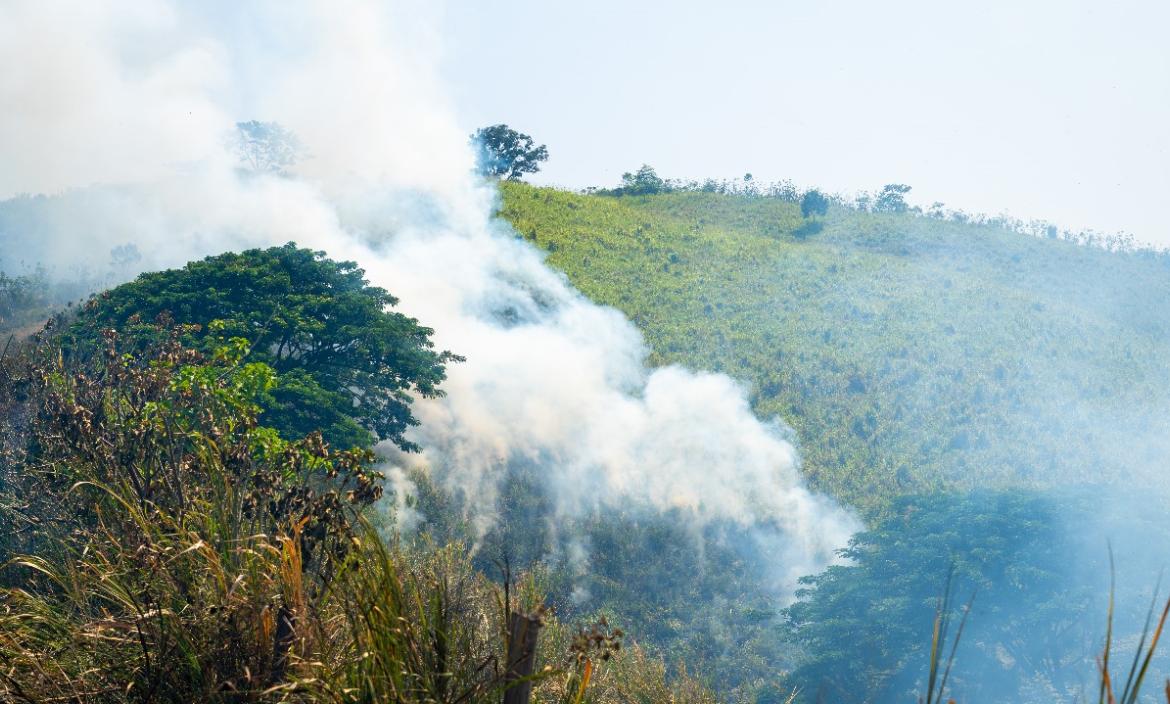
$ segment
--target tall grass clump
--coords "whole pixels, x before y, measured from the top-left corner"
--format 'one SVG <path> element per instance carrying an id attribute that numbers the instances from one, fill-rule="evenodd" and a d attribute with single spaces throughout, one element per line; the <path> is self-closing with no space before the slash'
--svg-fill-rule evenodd
<path id="1" fill-rule="evenodd" d="M 333 452 L 315 435 L 291 443 L 256 423 L 256 400 L 273 386 L 271 368 L 246 361 L 247 344 L 231 340 L 209 358 L 179 346 L 176 335 L 141 355 L 121 354 L 111 332 L 104 355 L 66 362 L 47 336 L 5 362 L 3 402 L 10 429 L 5 436 L 3 526 L 4 591 L 0 593 L 0 656 L 6 695 L 27 700 L 82 700 L 177 701 L 261 698 L 286 681 L 305 654 L 315 651 L 312 609 L 353 559 L 352 522 L 360 510 L 378 498 L 382 487 L 366 450 Z"/>

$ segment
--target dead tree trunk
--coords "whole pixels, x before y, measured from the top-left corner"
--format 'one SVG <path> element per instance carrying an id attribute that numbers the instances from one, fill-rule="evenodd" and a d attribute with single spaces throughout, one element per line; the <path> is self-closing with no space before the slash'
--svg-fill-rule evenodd
<path id="1" fill-rule="evenodd" d="M 532 685 L 530 678 L 534 671 L 538 632 L 543 624 L 539 614 L 526 615 L 519 613 L 511 613 L 509 621 L 509 633 L 507 649 L 507 665 L 504 680 L 506 688 L 504 695 L 504 704 L 528 704 L 531 695 Z"/>

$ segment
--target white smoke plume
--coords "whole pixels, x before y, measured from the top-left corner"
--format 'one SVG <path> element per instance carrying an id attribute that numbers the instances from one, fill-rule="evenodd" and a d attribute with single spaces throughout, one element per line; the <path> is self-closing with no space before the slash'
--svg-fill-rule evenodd
<path id="1" fill-rule="evenodd" d="M 450 368 L 445 399 L 415 403 L 421 456 L 391 455 L 389 470 L 400 488 L 406 465 L 426 466 L 440 484 L 464 496 L 478 530 L 491 527 L 503 470 L 511 460 L 538 463 L 559 516 L 580 517 L 607 506 L 676 512 L 704 525 L 715 521 L 764 530 L 783 544 L 782 584 L 824 567 L 860 524 L 850 513 L 804 487 L 795 451 L 780 423 L 763 423 L 751 413 L 744 390 L 728 377 L 676 368 L 646 369 L 646 347 L 638 331 L 617 311 L 590 303 L 542 263 L 541 254 L 490 217 L 495 193 L 471 175 L 472 154 L 436 79 L 435 37 L 424 8 L 355 1 L 188 4 L 166 2 L 62 3 L 17 0 L 0 5 L 0 192 L 0 198 L 47 192 L 49 199 L 21 198 L 2 204 L 13 216 L 0 223 L 0 266 L 41 261 L 65 268 L 100 262 L 113 247 L 132 242 L 142 255 L 139 269 L 176 266 L 197 257 L 245 247 L 296 242 L 363 265 L 370 280 L 401 298 L 400 309 L 436 330 L 435 344 L 468 357 Z M 308 155 L 289 176 L 242 176 L 227 142 L 237 120 L 277 120 L 297 135 Z"/>

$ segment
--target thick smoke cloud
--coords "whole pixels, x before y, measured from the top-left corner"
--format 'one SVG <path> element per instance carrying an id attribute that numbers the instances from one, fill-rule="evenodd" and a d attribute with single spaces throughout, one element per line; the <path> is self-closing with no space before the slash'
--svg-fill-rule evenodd
<path id="1" fill-rule="evenodd" d="M 0 103 L 0 197 L 49 192 L 50 198 L 17 198 L 2 205 L 0 266 L 48 261 L 60 269 L 99 266 L 113 247 L 133 242 L 142 256 L 138 269 L 160 268 L 226 250 L 294 241 L 361 264 L 372 281 L 399 296 L 402 310 L 436 329 L 435 343 L 469 358 L 450 369 L 446 399 L 416 403 L 422 456 L 390 456 L 387 468 L 399 488 L 409 488 L 403 470 L 425 466 L 439 484 L 464 497 L 470 519 L 481 534 L 492 526 L 504 470 L 513 461 L 538 465 L 558 517 L 581 517 L 608 506 L 687 515 L 699 528 L 716 522 L 756 530 L 783 546 L 780 582 L 787 590 L 798 576 L 822 568 L 859 525 L 851 514 L 803 486 L 796 453 L 779 422 L 762 422 L 751 413 L 744 390 L 727 377 L 675 368 L 647 370 L 642 336 L 617 311 L 591 304 L 542 263 L 540 254 L 490 217 L 495 193 L 471 176 L 472 156 L 435 77 L 432 34 L 413 12 L 387 13 L 379 2 L 268 3 L 239 10 L 232 4 L 185 7 L 162 1 L 94 6 L 20 2 L 0 8 Z M 307 155 L 290 176 L 242 174 L 227 143 L 237 119 L 277 120 L 299 136 Z"/>

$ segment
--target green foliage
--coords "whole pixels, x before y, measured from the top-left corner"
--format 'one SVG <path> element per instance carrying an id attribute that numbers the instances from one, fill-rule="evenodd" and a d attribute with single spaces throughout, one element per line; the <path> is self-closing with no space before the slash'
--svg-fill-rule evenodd
<path id="1" fill-rule="evenodd" d="M 7 564 L 3 580 L 12 586 L 0 595 L 6 606 L 0 652 L 9 679 L 1 691 L 73 698 L 99 697 L 112 683 L 132 701 L 213 700 L 226 692 L 263 689 L 283 678 L 294 643 L 277 635 L 301 615 L 302 603 L 326 592 L 350 556 L 350 526 L 359 511 L 380 497 L 382 476 L 371 470 L 369 451 L 330 453 L 317 435 L 288 442 L 256 424 L 257 399 L 271 387 L 276 376 L 265 364 L 245 361 L 246 343 L 238 339 L 207 357 L 178 345 L 178 335 L 159 331 L 165 338 L 142 354 L 123 353 L 109 334 L 107 350 L 84 366 L 65 366 L 51 345 L 34 351 L 27 362 L 10 363 L 0 401 L 9 414 L 28 419 L 5 445 L 0 554 Z"/>
<path id="2" fill-rule="evenodd" d="M 388 310 L 398 301 L 383 289 L 369 286 L 355 263 L 330 261 L 324 254 L 290 245 L 221 255 L 194 262 L 181 269 L 150 273 L 93 298 L 66 332 L 75 354 L 91 352 L 102 329 L 113 328 L 142 345 L 155 339 L 158 319 L 194 326 L 184 340 L 207 352 L 224 336 L 247 339 L 253 359 L 273 367 L 279 382 L 262 399 L 261 421 L 291 439 L 319 430 L 329 443 L 343 447 L 368 446 L 376 439 L 388 440 L 407 450 L 417 449 L 403 434 L 416 422 L 410 411 L 410 394 L 438 397 L 446 363 L 460 359 L 451 353 L 433 351 L 429 330 L 410 317 Z"/>
<path id="3" fill-rule="evenodd" d="M 652 167 L 644 164 L 634 173 L 627 172 L 622 174 L 622 185 L 613 191 L 614 195 L 651 195 L 666 191 L 666 183 L 660 178 Z"/>
<path id="4" fill-rule="evenodd" d="M 82 299 L 96 282 L 88 279 L 65 282 L 52 278 L 49 272 L 41 266 L 28 273 L 19 275 L 9 275 L 0 270 L 0 346 L 10 337 L 20 339 L 35 333 L 52 317 L 63 309 L 72 307 L 73 302 Z M 116 265 L 124 264 L 134 253 L 133 248 L 117 247 L 111 253 Z"/>
<path id="5" fill-rule="evenodd" d="M 812 188 L 802 196 L 800 202 L 801 215 L 805 218 L 809 218 L 815 215 L 824 215 L 828 212 L 829 201 L 827 197 L 818 190 Z"/>
<path id="6" fill-rule="evenodd" d="M 824 230 L 824 223 L 819 220 L 811 219 L 807 219 L 805 223 L 793 231 L 793 237 L 798 240 L 803 240 L 811 236 L 818 234 Z"/>
<path id="7" fill-rule="evenodd" d="M 629 624 L 649 646 L 673 663 L 683 664 L 693 672 L 718 674 L 717 691 L 724 695 L 749 691 L 773 678 L 791 662 L 792 651 L 778 630 L 779 607 L 774 589 L 775 577 L 762 545 L 754 540 L 751 532 L 732 525 L 718 525 L 699 532 L 681 514 L 654 515 L 603 515 L 578 530 L 588 538 L 589 573 L 572 579 L 572 587 L 622 623 Z M 569 602 L 564 607 L 568 613 L 575 613 Z M 557 596 L 556 583 L 549 590 Z"/>
<path id="8" fill-rule="evenodd" d="M 32 504 L 22 515 L 35 516 L 41 521 L 86 522 L 102 511 L 102 501 L 90 496 L 73 496 L 74 489 L 85 484 L 119 496 L 131 496 L 133 504 L 163 520 L 182 516 L 209 501 L 229 511 L 217 518 L 217 528 L 233 539 L 252 533 L 271 533 L 292 524 L 300 525 L 303 549 L 321 575 L 332 568 L 326 555 L 316 555 L 308 548 L 333 542 L 348 519 L 346 505 L 369 506 L 381 495 L 381 475 L 368 468 L 373 456 L 367 449 L 330 453 L 317 433 L 292 442 L 257 424 L 259 402 L 276 384 L 276 373 L 266 364 L 246 360 L 247 342 L 236 337 L 207 356 L 178 343 L 183 329 L 159 330 L 156 341 L 137 353 L 123 351 L 116 333 L 107 332 L 104 352 L 82 365 L 66 366 L 55 347 L 43 341 L 19 378 L 4 379 L 6 412 L 22 420 L 4 455 L 5 487 L 20 487 L 14 494 L 36 503 L 46 494 L 60 494 L 53 505 Z"/>
<path id="9" fill-rule="evenodd" d="M 203 702 L 457 702 L 497 700 L 506 687 L 503 643 L 508 609 L 534 610 L 543 599 L 533 575 L 522 575 L 511 597 L 472 568 L 465 545 L 409 547 L 384 543 L 359 515 L 376 501 L 381 487 L 368 451 L 333 452 L 317 435 L 289 441 L 257 423 L 260 403 L 278 379 L 273 369 L 248 357 L 249 344 L 236 337 L 206 355 L 179 345 L 182 330 L 157 330 L 154 344 L 138 339 L 129 351 L 109 332 L 103 353 L 84 359 L 62 357 L 50 333 L 0 358 L 0 611 L 0 701 Z M 642 701 L 712 701 L 693 679 L 667 686 L 662 666 L 635 647 L 596 661 L 594 686 L 583 690 L 580 664 L 598 651 L 570 648 L 567 628 L 549 616 L 536 700 L 609 702 Z M 575 700 L 563 697 L 566 682 L 577 682 Z"/>
<path id="10" fill-rule="evenodd" d="M 878 702 L 911 701 L 914 693 L 929 689 L 934 666 L 951 654 L 932 652 L 932 624 L 964 618 L 962 605 L 975 596 L 949 676 L 948 690 L 965 701 L 1044 701 L 1076 698 L 1093 668 L 1092 656 L 1102 632 L 1106 568 L 1105 537 L 1118 531 L 1118 526 L 1087 528 L 1097 521 L 1099 494 L 1091 491 L 1064 494 L 1007 492 L 905 497 L 894 503 L 892 517 L 854 538 L 842 554 L 848 561 L 805 579 L 796 604 L 787 609 L 792 639 L 806 658 L 790 675 L 789 684 L 801 688 L 803 700 Z M 1142 616 L 1131 612 L 1124 617 L 1126 632 L 1136 633 Z M 1165 528 L 1158 528 L 1146 539 L 1165 540 Z M 936 612 L 940 594 L 956 596 Z"/>
<path id="11" fill-rule="evenodd" d="M 511 181 L 519 180 L 525 173 L 535 173 L 539 171 L 541 162 L 548 161 L 548 152 L 545 145 L 536 146 L 531 137 L 512 129 L 505 124 L 499 124 L 488 127 L 481 128 L 471 135 L 471 142 L 477 151 L 477 165 L 481 174 Z"/>
<path id="12" fill-rule="evenodd" d="M 670 656 L 697 663 L 763 698 L 782 698 L 796 686 L 812 701 L 909 701 L 927 689 L 932 622 L 947 570 L 955 562 L 959 603 L 980 588 L 946 690 L 970 701 L 1051 701 L 1076 695 L 1095 669 L 1091 659 L 1103 626 L 1102 565 L 1106 536 L 1152 546 L 1163 538 L 1135 537 L 1132 515 L 1087 539 L 1080 530 L 1104 511 L 1092 501 L 1048 494 L 1070 483 L 1140 484 L 1156 476 L 1167 435 L 1164 380 L 1170 373 L 1170 296 L 1165 257 L 1120 248 L 1116 251 L 1030 236 L 997 223 L 944 220 L 902 212 L 864 212 L 840 206 L 808 219 L 794 200 L 671 187 L 655 195 L 619 198 L 503 184 L 501 214 L 591 299 L 621 309 L 647 335 L 651 362 L 723 371 L 749 384 L 756 413 L 780 417 L 794 426 L 809 482 L 862 510 L 874 526 L 849 549 L 855 561 L 811 578 L 792 614 L 792 629 L 781 634 L 759 592 L 760 575 L 707 543 L 711 564 L 680 557 L 644 520 L 634 529 L 617 517 L 585 532 L 596 552 L 589 593 L 637 626 Z M 725 603 L 728 642 L 715 637 L 688 604 Z M 769 667 L 793 669 L 785 685 L 768 684 Z M 1140 614 L 1127 614 L 1127 637 L 1140 633 Z M 761 614 L 764 630 L 739 617 L 739 610 Z M 1117 487 L 1097 486 L 1096 497 L 1108 496 Z M 818 238 L 807 238 L 809 222 L 820 226 Z M 1063 515 L 1083 517 L 1072 527 L 1058 518 Z"/>
<path id="13" fill-rule="evenodd" d="M 810 483 L 873 516 L 883 515 L 896 495 L 950 487 L 1062 484 L 1071 481 L 1133 478 L 1167 447 L 1165 378 L 1170 377 L 1170 287 L 1164 259 L 1140 252 L 1113 252 L 1020 234 L 992 225 L 835 208 L 822 218 L 823 231 L 803 240 L 800 207 L 789 200 L 691 192 L 619 198 L 503 184 L 501 215 L 550 255 L 547 260 L 593 300 L 621 309 L 644 332 L 652 351 L 649 362 L 723 371 L 751 386 L 753 407 L 763 418 L 778 415 L 795 428 Z"/>
<path id="14" fill-rule="evenodd" d="M 648 195 L 667 193 L 704 193 L 732 195 L 748 198 L 770 198 L 792 203 L 800 202 L 800 195 L 794 184 L 788 180 L 766 183 L 757 182 L 751 173 L 746 173 L 742 179 L 706 179 L 702 181 L 681 179 L 662 179 L 650 165 L 644 165 L 633 173 L 627 172 L 622 175 L 622 182 L 620 186 L 610 189 L 589 187 L 585 191 L 592 194 L 613 196 Z"/>
<path id="15" fill-rule="evenodd" d="M 614 198 L 504 184 L 503 212 L 590 296 L 625 310 L 649 336 L 653 361 L 721 370 L 752 383 L 755 410 L 795 424 L 812 482 L 865 509 L 876 527 L 854 538 L 844 563 L 808 579 L 783 628 L 751 535 L 725 526 L 695 537 L 674 517 L 625 514 L 549 526 L 549 505 L 530 476 L 508 483 L 499 531 L 480 544 L 479 567 L 498 554 L 541 560 L 550 530 L 580 541 L 593 567 L 588 575 L 542 569 L 523 589 L 525 610 L 549 596 L 565 615 L 585 618 L 599 604 L 615 623 L 636 624 L 650 651 L 575 648 L 575 631 L 549 616 L 537 701 L 711 701 L 714 695 L 686 672 L 716 673 L 724 696 L 756 692 L 760 701 L 786 701 L 793 686 L 808 700 L 898 701 L 926 689 L 932 617 L 946 572 L 954 565 L 957 593 L 980 592 L 947 688 L 972 701 L 1044 700 L 1069 694 L 1087 671 L 1098 630 L 1093 585 L 1070 574 L 1070 556 L 1086 555 L 1055 518 L 1089 514 L 1093 502 L 1057 500 L 1022 491 L 900 496 L 947 487 L 1052 483 L 1113 472 L 1150 451 L 1118 444 L 1117 427 L 1158 436 L 1169 324 L 1162 306 L 1131 304 L 1167 294 L 1163 263 L 1139 253 L 1113 253 L 1036 240 L 995 227 L 834 208 L 813 219 L 793 197 L 692 191 Z M 418 322 L 387 311 L 394 298 L 365 284 L 360 268 L 290 246 L 207 259 L 176 271 L 149 274 L 94 301 L 64 335 L 70 352 L 61 359 L 49 341 L 28 366 L 0 358 L 0 562 L 0 698 L 189 701 L 472 701 L 499 696 L 505 601 L 458 540 L 470 536 L 452 499 L 419 481 L 431 530 L 454 541 L 445 549 L 384 543 L 360 521 L 381 486 L 365 452 L 337 453 L 309 431 L 319 427 L 343 445 L 366 444 L 377 434 L 406 446 L 410 393 L 436 394 L 449 353 L 436 353 Z M 362 406 L 380 383 L 387 407 Z M 687 667 L 667 684 L 668 661 Z M 373 425 L 382 416 L 394 420 L 388 435 Z M 804 240 L 811 222 L 822 236 Z"/>
<path id="16" fill-rule="evenodd" d="M 692 674 L 715 676 L 711 686 L 723 699 L 743 697 L 764 684 L 779 684 L 779 673 L 791 660 L 792 651 L 778 627 L 779 607 L 774 589 L 775 574 L 755 531 L 731 524 L 713 525 L 702 531 L 682 512 L 657 513 L 636 509 L 607 511 L 581 519 L 561 517 L 552 522 L 556 504 L 535 475 L 539 467 L 511 468 L 501 487 L 496 524 L 482 537 L 460 519 L 465 514 L 460 500 L 441 491 L 423 471 L 410 474 L 417 491 L 416 507 L 427 520 L 422 529 L 441 542 L 476 542 L 480 547 L 473 564 L 486 573 L 497 574 L 504 563 L 515 567 L 545 566 L 545 592 L 559 616 L 576 620 L 592 618 L 598 612 L 636 633 L 640 643 L 672 669 L 683 667 Z M 567 565 L 561 556 L 572 556 Z"/>
<path id="17" fill-rule="evenodd" d="M 44 272 L 39 270 L 31 275 L 17 276 L 9 276 L 0 271 L 0 332 L 9 332 L 34 323 L 42 323 L 49 317 L 51 309 L 50 288 Z"/>
<path id="18" fill-rule="evenodd" d="M 913 189 L 909 186 L 904 184 L 886 184 L 877 197 L 874 203 L 873 208 L 875 212 L 888 213 L 903 213 L 907 211 L 908 207 L 904 199 L 905 195 Z"/>

